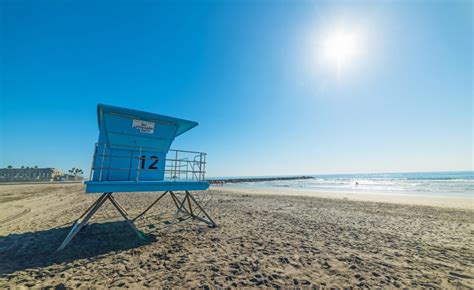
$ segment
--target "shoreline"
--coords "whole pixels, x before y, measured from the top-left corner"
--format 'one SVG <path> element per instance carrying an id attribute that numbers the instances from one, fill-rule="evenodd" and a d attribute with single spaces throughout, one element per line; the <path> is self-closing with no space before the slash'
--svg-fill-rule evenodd
<path id="1" fill-rule="evenodd" d="M 229 185 L 221 186 L 214 186 L 210 185 L 210 190 L 220 191 L 228 193 L 241 194 L 265 195 L 297 196 L 335 199 L 355 201 L 375 202 L 386 203 L 410 205 L 429 206 L 474 210 L 474 198 L 462 197 L 434 196 L 414 195 L 409 194 L 391 193 L 390 194 L 384 193 L 336 192 L 324 192 L 308 189 L 281 188 L 243 187 Z"/>

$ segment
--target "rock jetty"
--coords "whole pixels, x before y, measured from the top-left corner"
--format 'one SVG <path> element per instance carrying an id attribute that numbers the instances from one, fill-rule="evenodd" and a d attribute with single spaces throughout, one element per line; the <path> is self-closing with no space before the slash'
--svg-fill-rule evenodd
<path id="1" fill-rule="evenodd" d="M 250 182 L 262 182 L 269 181 L 290 180 L 312 179 L 314 177 L 308 176 L 293 176 L 289 177 L 259 177 L 251 178 L 253 177 L 243 178 L 227 178 L 219 179 L 208 179 L 207 181 L 211 184 L 235 183 Z"/>

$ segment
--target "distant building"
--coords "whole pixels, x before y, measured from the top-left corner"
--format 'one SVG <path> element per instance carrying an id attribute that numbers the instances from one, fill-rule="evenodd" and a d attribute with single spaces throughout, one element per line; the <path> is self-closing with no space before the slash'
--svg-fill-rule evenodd
<path id="1" fill-rule="evenodd" d="M 70 174 L 65 174 L 61 176 L 60 180 L 63 181 L 81 181 L 85 179 L 81 176 Z"/>
<path id="2" fill-rule="evenodd" d="M 15 182 L 38 181 L 52 181 L 61 180 L 62 173 L 60 170 L 53 168 L 2 168 L 0 171 L 0 182 Z"/>

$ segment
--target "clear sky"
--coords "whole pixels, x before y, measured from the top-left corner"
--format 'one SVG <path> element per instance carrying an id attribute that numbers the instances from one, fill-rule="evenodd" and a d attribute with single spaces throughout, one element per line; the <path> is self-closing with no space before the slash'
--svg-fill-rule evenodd
<path id="1" fill-rule="evenodd" d="M 208 176 L 219 176 L 465 170 L 473 170 L 473 1 L 330 1 L 169 1 L 0 1 L 1 36 L 0 41 L 0 166 L 80 167 L 88 172 L 98 132 L 96 116 L 97 102 L 126 107 L 198 121 L 201 125 L 176 139 L 174 148 L 208 152 Z"/>

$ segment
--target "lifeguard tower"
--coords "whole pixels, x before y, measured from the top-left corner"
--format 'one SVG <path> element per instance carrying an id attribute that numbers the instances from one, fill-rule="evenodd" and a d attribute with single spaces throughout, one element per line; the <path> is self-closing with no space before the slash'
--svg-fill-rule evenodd
<path id="1" fill-rule="evenodd" d="M 205 181 L 206 153 L 170 149 L 171 145 L 175 138 L 198 125 L 196 122 L 155 114 L 141 111 L 99 104 L 97 108 L 99 131 L 99 137 L 95 147 L 91 171 L 90 180 L 85 182 L 86 188 L 86 193 L 103 193 L 100 197 L 75 221 L 68 235 L 57 250 L 62 250 L 87 223 L 100 207 L 108 200 L 112 203 L 131 228 L 140 238 L 144 238 L 143 233 L 135 226 L 134 221 L 142 216 L 167 194 L 171 197 L 178 213 L 184 214 L 191 218 L 205 222 L 211 227 L 216 227 L 215 223 L 189 191 L 208 189 L 209 183 Z M 131 218 L 120 203 L 113 196 L 113 192 L 142 192 L 145 191 L 163 192 L 154 202 L 135 218 Z M 174 192 L 184 190 L 184 198 L 180 199 Z"/>

